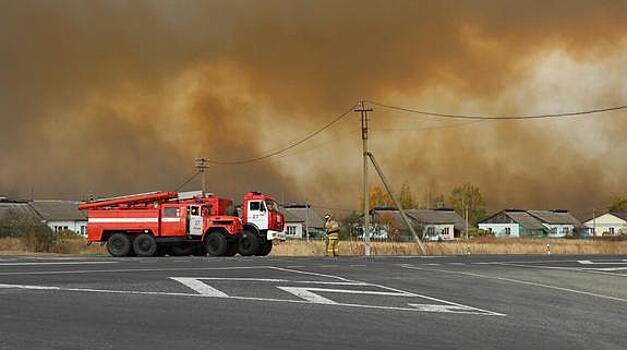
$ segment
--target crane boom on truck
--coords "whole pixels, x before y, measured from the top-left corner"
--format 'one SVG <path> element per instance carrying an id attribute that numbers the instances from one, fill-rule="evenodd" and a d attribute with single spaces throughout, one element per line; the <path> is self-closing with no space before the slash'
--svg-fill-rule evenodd
<path id="1" fill-rule="evenodd" d="M 244 218 L 239 218 L 230 199 L 198 191 L 181 194 L 174 192 L 154 192 L 96 200 L 77 206 L 81 210 L 86 210 L 88 218 L 88 241 L 105 243 L 111 256 L 120 256 L 189 255 L 233 256 L 238 252 L 242 255 L 268 255 L 272 248 L 272 241 L 283 228 L 283 217 L 270 196 L 256 192 L 247 193 L 243 198 Z"/>

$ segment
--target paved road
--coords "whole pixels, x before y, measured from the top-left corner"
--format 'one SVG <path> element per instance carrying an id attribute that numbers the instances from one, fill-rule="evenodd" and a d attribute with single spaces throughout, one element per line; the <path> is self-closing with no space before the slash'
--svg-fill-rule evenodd
<path id="1" fill-rule="evenodd" d="M 319 349 L 345 348 L 516 349 L 627 349 L 627 256 L 507 256 L 473 257 L 284 258 L 277 257 L 227 258 L 80 258 L 0 257 L 0 349 L 182 349 L 205 348 L 228 349 L 269 349 L 292 348 Z"/>

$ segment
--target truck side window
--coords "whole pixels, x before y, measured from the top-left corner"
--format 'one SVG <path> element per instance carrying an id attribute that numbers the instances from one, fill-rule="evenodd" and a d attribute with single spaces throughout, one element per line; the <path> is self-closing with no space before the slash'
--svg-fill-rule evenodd
<path id="1" fill-rule="evenodd" d="M 179 208 L 175 207 L 165 207 L 164 210 L 163 216 L 166 217 L 179 217 L 180 215 L 180 213 Z"/>
<path id="2" fill-rule="evenodd" d="M 251 203 L 250 201 L 250 210 L 253 211 L 259 211 L 260 209 L 260 202 L 256 201 L 252 201 Z"/>
<path id="3" fill-rule="evenodd" d="M 199 214 L 199 207 L 195 206 L 192 206 L 191 209 L 191 215 L 194 216 L 198 216 Z"/>

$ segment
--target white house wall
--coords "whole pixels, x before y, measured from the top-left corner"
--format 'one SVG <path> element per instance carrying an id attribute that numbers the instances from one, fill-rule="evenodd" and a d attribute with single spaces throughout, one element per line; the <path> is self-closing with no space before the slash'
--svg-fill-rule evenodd
<path id="1" fill-rule="evenodd" d="M 301 223 L 286 223 L 284 226 L 283 235 L 288 239 L 303 239 L 303 224 Z"/>
<path id="2" fill-rule="evenodd" d="M 505 237 L 520 238 L 520 225 L 517 223 L 479 223 L 479 229 L 492 232 L 495 237 Z M 510 235 L 506 234 L 506 228 L 510 228 Z"/>
<path id="3" fill-rule="evenodd" d="M 609 213 L 597 217 L 595 220 L 589 220 L 583 224 L 591 230 L 596 226 L 595 236 L 601 236 L 605 233 L 609 233 L 612 227 L 615 235 L 623 234 L 627 234 L 627 221 L 613 215 Z"/>
<path id="4" fill-rule="evenodd" d="M 86 236 L 87 225 L 87 221 L 47 221 L 46 223 L 51 230 L 57 232 L 66 229 Z"/>
<path id="5" fill-rule="evenodd" d="M 574 229 L 574 225 L 567 225 L 547 224 L 543 224 L 547 230 L 548 234 L 548 237 L 555 238 L 560 238 L 564 237 L 568 234 L 572 233 Z"/>
<path id="6" fill-rule="evenodd" d="M 454 224 L 429 224 L 424 226 L 423 233 L 424 239 L 432 241 L 443 240 L 454 240 Z M 433 232 L 433 234 L 429 234 L 429 232 Z"/>

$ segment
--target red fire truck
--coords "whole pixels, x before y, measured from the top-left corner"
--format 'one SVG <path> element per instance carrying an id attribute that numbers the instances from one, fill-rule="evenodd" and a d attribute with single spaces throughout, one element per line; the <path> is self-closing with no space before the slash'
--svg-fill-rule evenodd
<path id="1" fill-rule="evenodd" d="M 237 252 L 244 256 L 255 255 L 266 255 L 270 253 L 273 240 L 283 228 L 284 219 L 277 206 L 270 196 L 256 192 L 250 192 L 244 195 L 242 205 L 243 217 L 239 218 L 231 200 L 227 198 L 199 191 L 182 193 L 170 192 L 154 192 L 96 200 L 79 205 L 78 209 L 87 211 L 88 221 L 88 241 L 106 243 L 108 252 L 113 256 L 119 256 L 191 255 L 234 256 Z"/>

